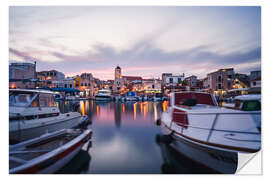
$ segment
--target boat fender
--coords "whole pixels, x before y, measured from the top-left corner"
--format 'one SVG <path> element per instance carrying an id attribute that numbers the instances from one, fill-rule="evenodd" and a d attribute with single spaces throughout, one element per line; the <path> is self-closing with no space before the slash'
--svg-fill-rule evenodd
<path id="1" fill-rule="evenodd" d="M 156 121 L 156 125 L 159 126 L 161 125 L 161 119 L 157 119 Z"/>

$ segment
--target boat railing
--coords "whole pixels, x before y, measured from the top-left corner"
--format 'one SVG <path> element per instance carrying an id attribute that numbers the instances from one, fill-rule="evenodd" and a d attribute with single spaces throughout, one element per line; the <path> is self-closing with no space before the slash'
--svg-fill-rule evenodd
<path id="1" fill-rule="evenodd" d="M 173 113 L 180 114 L 195 115 L 211 115 L 216 114 L 217 116 L 217 114 L 221 115 L 219 114 L 233 115 L 238 114 L 236 115 L 243 114 L 261 114 L 261 112 L 190 112 L 184 111 L 186 112 L 175 112 Z"/>

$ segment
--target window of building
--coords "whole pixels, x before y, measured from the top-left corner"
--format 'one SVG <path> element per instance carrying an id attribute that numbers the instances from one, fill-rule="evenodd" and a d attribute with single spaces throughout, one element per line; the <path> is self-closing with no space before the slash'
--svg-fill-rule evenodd
<path id="1" fill-rule="evenodd" d="M 178 78 L 178 83 L 181 83 L 182 82 L 181 78 Z"/>
<path id="2" fill-rule="evenodd" d="M 222 89 L 222 85 L 220 84 L 218 84 L 218 89 Z"/>
<path id="3" fill-rule="evenodd" d="M 173 78 L 169 78 L 169 82 L 172 83 L 173 83 Z"/>
<path id="4" fill-rule="evenodd" d="M 254 81 L 253 84 L 253 86 L 256 86 L 256 81 Z"/>
<path id="5" fill-rule="evenodd" d="M 87 86 L 87 83 L 85 83 L 85 86 Z"/>
<path id="6" fill-rule="evenodd" d="M 70 88 L 72 88 L 72 84 L 70 84 Z"/>
<path id="7" fill-rule="evenodd" d="M 89 82 L 88 84 L 89 88 L 91 85 Z"/>
<path id="8" fill-rule="evenodd" d="M 218 82 L 221 82 L 222 81 L 222 77 L 220 76 L 218 76 Z"/>

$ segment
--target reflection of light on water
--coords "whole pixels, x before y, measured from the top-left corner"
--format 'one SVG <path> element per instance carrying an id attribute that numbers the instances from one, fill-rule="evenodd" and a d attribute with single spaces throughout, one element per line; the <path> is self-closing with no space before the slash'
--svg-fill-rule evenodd
<path id="1" fill-rule="evenodd" d="M 89 101 L 84 101 L 85 107 L 85 111 L 88 112 L 89 110 Z"/>
<path id="2" fill-rule="evenodd" d="M 154 112 L 154 119 L 157 120 L 158 118 L 157 108 L 157 104 L 155 103 L 153 104 Z"/>
<path id="3" fill-rule="evenodd" d="M 148 111 L 148 102 L 144 102 L 143 105 L 144 105 L 143 110 L 144 108 L 144 116 L 145 118 Z"/>
<path id="4" fill-rule="evenodd" d="M 143 110 L 143 103 L 141 103 L 140 106 L 141 114 Z"/>
<path id="5" fill-rule="evenodd" d="M 96 110 L 98 116 L 99 112 L 99 105 L 96 106 L 97 110 L 97 112 Z"/>
<path id="6" fill-rule="evenodd" d="M 82 115 L 85 115 L 85 105 L 83 101 L 80 101 L 80 107 Z"/>
<path id="7" fill-rule="evenodd" d="M 119 135 L 115 135 L 112 137 L 107 141 L 96 141 L 95 148 L 93 148 L 92 153 L 93 154 L 94 154 L 95 159 L 98 159 L 101 164 L 110 167 L 110 169 L 116 168 L 117 169 L 121 164 L 125 166 L 125 167 L 129 166 L 133 166 L 128 162 L 130 162 L 130 158 L 126 158 L 132 154 L 135 158 L 136 156 L 135 161 L 138 160 L 145 159 L 145 157 L 141 157 L 145 154 L 143 152 L 139 151 L 136 149 L 136 145 L 131 141 L 128 139 Z M 115 164 L 119 164 L 116 167 Z"/>
<path id="8" fill-rule="evenodd" d="M 125 112 L 125 106 L 126 105 L 122 104 L 122 111 Z"/>
<path id="9" fill-rule="evenodd" d="M 167 108 L 167 104 L 168 102 L 167 101 L 163 101 L 162 105 L 162 109 L 164 113 L 165 112 Z"/>
<path id="10" fill-rule="evenodd" d="M 137 103 L 138 102 L 134 103 L 133 107 L 134 105 L 134 121 L 136 118 L 136 109 Z"/>

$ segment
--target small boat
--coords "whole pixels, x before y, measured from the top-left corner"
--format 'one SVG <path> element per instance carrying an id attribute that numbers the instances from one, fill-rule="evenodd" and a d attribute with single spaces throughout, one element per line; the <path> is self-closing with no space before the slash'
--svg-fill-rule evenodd
<path id="1" fill-rule="evenodd" d="M 34 138 L 39 136 L 45 133 L 49 133 L 63 129 L 68 129 L 76 127 L 87 120 L 89 118 L 86 116 L 82 116 L 79 112 L 75 112 L 61 113 L 55 101 L 54 92 L 46 90 L 15 89 L 10 89 L 9 94 L 9 133 L 10 143 L 16 143 Z"/>
<path id="2" fill-rule="evenodd" d="M 180 92 L 176 93 L 170 93 L 169 106 L 166 111 L 162 113 L 161 122 L 162 130 L 170 145 L 186 156 L 216 171 L 223 173 L 231 173 L 231 166 L 237 164 L 237 154 L 242 153 L 253 153 L 259 151 L 261 147 L 261 114 L 260 97 L 242 97 L 236 98 L 236 108 L 234 109 L 219 107 L 215 98 L 212 94 L 200 92 Z"/>
<path id="3" fill-rule="evenodd" d="M 97 94 L 95 96 L 95 100 L 98 101 L 111 101 L 112 99 L 111 91 L 110 90 L 102 89 L 103 90 L 99 90 Z"/>
<path id="4" fill-rule="evenodd" d="M 33 174 L 37 173 L 44 174 L 49 174 L 54 173 L 66 165 L 80 150 L 85 143 L 89 141 L 92 135 L 92 131 L 88 129 L 89 130 L 73 129 L 65 129 L 51 133 L 45 134 L 39 137 L 26 141 L 22 142 L 18 144 L 9 146 L 9 174 Z"/>
<path id="5" fill-rule="evenodd" d="M 72 101 L 76 101 L 80 100 L 78 96 L 74 96 L 71 95 L 67 96 L 66 96 L 65 100 Z"/>
<path id="6" fill-rule="evenodd" d="M 128 101 L 137 101 L 138 99 L 136 95 L 136 92 L 134 91 L 128 91 L 126 94 L 125 100 Z"/>

